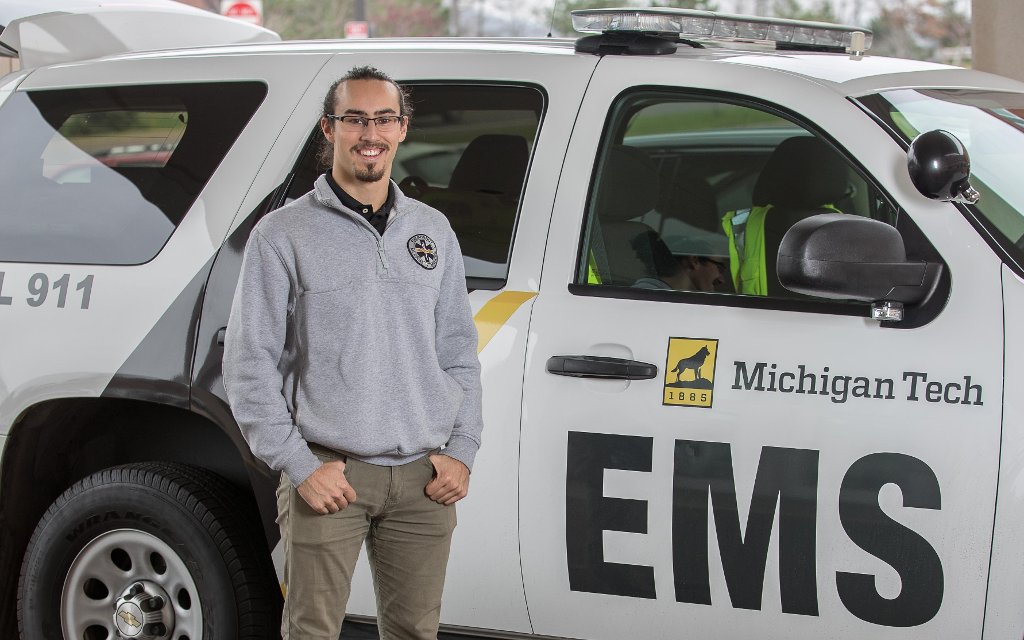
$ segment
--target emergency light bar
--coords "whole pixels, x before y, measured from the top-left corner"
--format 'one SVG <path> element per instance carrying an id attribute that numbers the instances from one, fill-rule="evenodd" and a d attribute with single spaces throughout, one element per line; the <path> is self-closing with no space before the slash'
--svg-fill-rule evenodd
<path id="1" fill-rule="evenodd" d="M 618 34 L 632 33 L 665 36 L 677 36 L 682 39 L 694 40 L 774 42 L 778 48 L 820 49 L 836 51 L 852 50 L 861 54 L 869 48 L 873 37 L 870 30 L 849 26 L 826 23 L 728 14 L 706 11 L 665 8 L 649 9 L 610 8 L 606 9 L 579 10 L 571 12 L 573 29 L 583 33 Z"/>

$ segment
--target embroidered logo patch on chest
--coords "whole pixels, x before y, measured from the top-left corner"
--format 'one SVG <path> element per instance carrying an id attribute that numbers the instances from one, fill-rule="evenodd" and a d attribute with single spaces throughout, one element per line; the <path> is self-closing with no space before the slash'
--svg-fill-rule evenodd
<path id="1" fill-rule="evenodd" d="M 438 260 L 438 253 L 436 244 L 429 236 L 422 234 L 417 234 L 410 238 L 407 244 L 409 252 L 415 261 L 422 267 L 426 269 L 431 270 L 437 266 Z"/>

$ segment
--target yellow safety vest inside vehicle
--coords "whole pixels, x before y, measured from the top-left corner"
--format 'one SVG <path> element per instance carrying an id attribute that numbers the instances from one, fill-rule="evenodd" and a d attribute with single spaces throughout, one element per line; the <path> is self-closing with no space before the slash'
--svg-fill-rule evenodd
<path id="1" fill-rule="evenodd" d="M 765 219 L 773 204 L 727 212 L 723 218 L 723 227 L 729 243 L 730 268 L 733 284 L 737 293 L 764 296 L 768 295 L 767 269 L 765 250 Z M 821 209 L 841 212 L 832 205 L 826 204 Z"/>

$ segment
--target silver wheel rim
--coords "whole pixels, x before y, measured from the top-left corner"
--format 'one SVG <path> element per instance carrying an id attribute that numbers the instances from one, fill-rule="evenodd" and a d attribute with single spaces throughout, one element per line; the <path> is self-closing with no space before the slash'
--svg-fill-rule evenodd
<path id="1" fill-rule="evenodd" d="M 168 607 L 173 607 L 174 625 L 164 637 L 173 640 L 201 640 L 203 623 L 201 603 L 194 579 L 181 558 L 162 540 L 148 533 L 132 529 L 120 529 L 104 533 L 88 542 L 72 563 L 62 589 L 60 611 L 63 635 L 69 640 L 120 639 L 113 617 L 117 608 L 117 600 L 126 587 L 137 581 L 148 581 L 158 584 L 169 596 Z"/>

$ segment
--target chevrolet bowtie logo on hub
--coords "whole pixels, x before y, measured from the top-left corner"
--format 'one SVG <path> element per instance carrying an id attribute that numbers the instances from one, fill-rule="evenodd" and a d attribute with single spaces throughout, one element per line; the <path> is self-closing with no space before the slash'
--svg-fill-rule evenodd
<path id="1" fill-rule="evenodd" d="M 117 629 L 117 637 L 138 640 L 158 640 L 172 637 L 177 638 L 180 634 L 174 635 L 175 623 L 173 607 L 166 591 L 158 584 L 145 580 L 139 580 L 130 585 L 122 592 L 113 615 L 113 620 Z"/>
<path id="2" fill-rule="evenodd" d="M 708 407 L 712 406 L 715 369 L 718 339 L 698 339 L 673 337 L 669 339 L 663 395 L 663 405 Z"/>
<path id="3" fill-rule="evenodd" d="M 123 637 L 132 638 L 138 636 L 142 631 L 142 624 L 141 620 L 144 616 L 140 608 L 133 603 L 124 603 L 117 611 L 115 617 L 115 622 L 119 632 Z"/>

